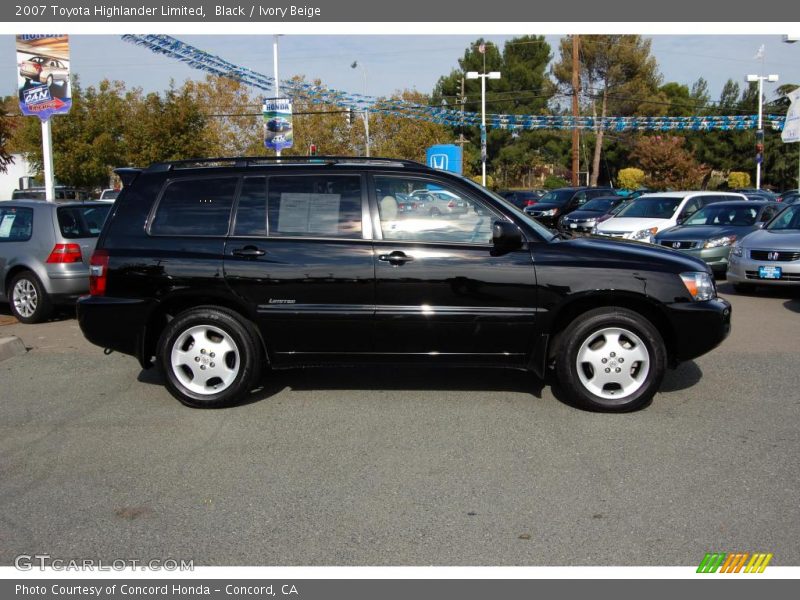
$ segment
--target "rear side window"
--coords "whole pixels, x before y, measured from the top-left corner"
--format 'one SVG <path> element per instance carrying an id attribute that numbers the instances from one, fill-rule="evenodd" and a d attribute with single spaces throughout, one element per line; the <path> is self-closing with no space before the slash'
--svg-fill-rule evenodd
<path id="1" fill-rule="evenodd" d="M 33 211 L 31 208 L 9 207 L 0 208 L 0 242 L 13 242 L 26 241 L 31 240 L 33 224 Z"/>
<path id="2" fill-rule="evenodd" d="M 227 235 L 231 210 L 238 180 L 235 176 L 224 178 L 204 178 L 179 180 L 169 183 L 163 193 L 150 227 L 150 233 L 154 235 L 221 236 Z"/>
<path id="3" fill-rule="evenodd" d="M 61 207 L 57 209 L 57 219 L 60 231 L 63 237 L 68 239 L 87 238 L 94 238 L 98 237 L 107 216 L 112 206 L 89 206 Z"/>
<path id="4" fill-rule="evenodd" d="M 268 236 L 283 236 L 362 238 L 362 188 L 360 176 L 321 175 L 283 176 L 270 177 L 268 181 L 267 210 Z"/>

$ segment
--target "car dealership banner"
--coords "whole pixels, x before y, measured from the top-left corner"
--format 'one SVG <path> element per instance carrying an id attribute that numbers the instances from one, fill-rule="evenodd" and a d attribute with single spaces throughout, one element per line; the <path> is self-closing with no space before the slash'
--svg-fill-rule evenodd
<path id="1" fill-rule="evenodd" d="M 783 142 L 787 143 L 796 142 L 800 142 L 800 87 L 787 95 L 791 103 L 786 116 L 781 137 Z"/>
<path id="2" fill-rule="evenodd" d="M 68 113 L 71 107 L 71 92 L 68 35 L 33 35 L 25 34 L 16 36 L 16 50 L 18 73 L 18 91 L 20 108 L 24 115 L 37 116 L 44 122 L 55 114 Z"/>
<path id="3" fill-rule="evenodd" d="M 264 122 L 264 143 L 267 148 L 278 151 L 291 148 L 293 143 L 292 103 L 291 99 L 285 98 L 265 100 L 262 110 Z"/>

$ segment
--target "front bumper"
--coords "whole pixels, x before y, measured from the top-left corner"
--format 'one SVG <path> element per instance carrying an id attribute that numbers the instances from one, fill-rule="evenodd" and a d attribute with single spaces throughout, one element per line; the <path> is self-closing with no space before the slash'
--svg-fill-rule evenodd
<path id="1" fill-rule="evenodd" d="M 720 246 L 722 247 L 679 250 L 678 251 L 685 254 L 702 260 L 711 267 L 715 273 L 723 273 L 727 270 L 731 246 Z"/>
<path id="2" fill-rule="evenodd" d="M 775 262 L 754 260 L 745 256 L 737 257 L 731 253 L 727 269 L 727 279 L 732 282 L 776 286 L 793 286 L 800 285 L 800 261 Z M 761 279 L 758 275 L 760 266 L 776 266 L 781 268 L 782 274 L 780 279 Z M 745 254 L 749 253 L 745 249 Z"/>
<path id="3" fill-rule="evenodd" d="M 721 298 L 717 298 L 701 302 L 686 302 L 669 304 L 667 314 L 674 335 L 673 344 L 673 354 L 676 362 L 686 361 L 705 354 L 717 346 L 729 335 L 731 328 L 731 303 Z"/>

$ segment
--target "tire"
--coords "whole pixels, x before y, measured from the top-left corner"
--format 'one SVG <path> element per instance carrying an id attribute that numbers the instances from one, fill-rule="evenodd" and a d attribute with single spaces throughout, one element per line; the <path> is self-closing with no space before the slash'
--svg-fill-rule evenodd
<path id="1" fill-rule="evenodd" d="M 576 318 L 563 332 L 556 357 L 556 370 L 558 381 L 569 400 L 586 409 L 608 412 L 625 412 L 639 409 L 649 403 L 659 388 L 666 370 L 667 354 L 664 342 L 657 329 L 640 314 L 623 308 L 600 308 L 585 313 Z"/>
<path id="2" fill-rule="evenodd" d="M 42 322 L 48 319 L 52 313 L 53 307 L 51 300 L 38 277 L 32 271 L 25 271 L 15 276 L 11 281 L 8 290 L 9 303 L 12 314 L 21 322 L 27 324 L 33 324 Z"/>
<path id="3" fill-rule="evenodd" d="M 170 393 L 185 405 L 196 408 L 215 408 L 227 406 L 237 403 L 252 389 L 260 377 L 262 352 L 259 341 L 252 325 L 235 312 L 216 307 L 200 307 L 180 313 L 164 329 L 158 343 L 158 361 L 166 380 L 166 386 Z"/>
<path id="4" fill-rule="evenodd" d="M 48 75 L 46 79 L 46 85 L 49 87 L 51 87 L 53 83 L 53 78 L 52 74 L 50 75 Z"/>
<path id="5" fill-rule="evenodd" d="M 734 283 L 733 286 L 734 290 L 739 293 L 750 293 L 754 291 L 755 287 L 753 284 L 743 283 Z"/>

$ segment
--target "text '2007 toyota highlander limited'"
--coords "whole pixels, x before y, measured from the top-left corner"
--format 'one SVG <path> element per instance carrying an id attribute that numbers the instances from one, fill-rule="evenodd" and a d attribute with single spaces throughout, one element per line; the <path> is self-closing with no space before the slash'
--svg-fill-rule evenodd
<path id="1" fill-rule="evenodd" d="M 554 370 L 566 399 L 592 409 L 624 412 L 645 405 L 657 391 L 666 368 L 701 355 L 718 345 L 730 331 L 731 306 L 717 296 L 711 270 L 701 261 L 673 251 L 634 242 L 599 239 L 563 239 L 490 192 L 464 178 L 408 161 L 330 157 L 218 159 L 154 164 L 146 169 L 118 169 L 125 185 L 100 236 L 91 264 L 91 294 L 78 302 L 80 328 L 89 340 L 102 347 L 136 356 L 145 369 L 156 362 L 164 372 L 168 390 L 185 404 L 198 407 L 220 406 L 241 400 L 258 382 L 263 368 L 379 363 L 502 367 L 528 370 L 541 377 Z M 455 214 L 399 211 L 398 199 L 422 190 L 444 191 L 466 204 L 466 210 Z"/>

